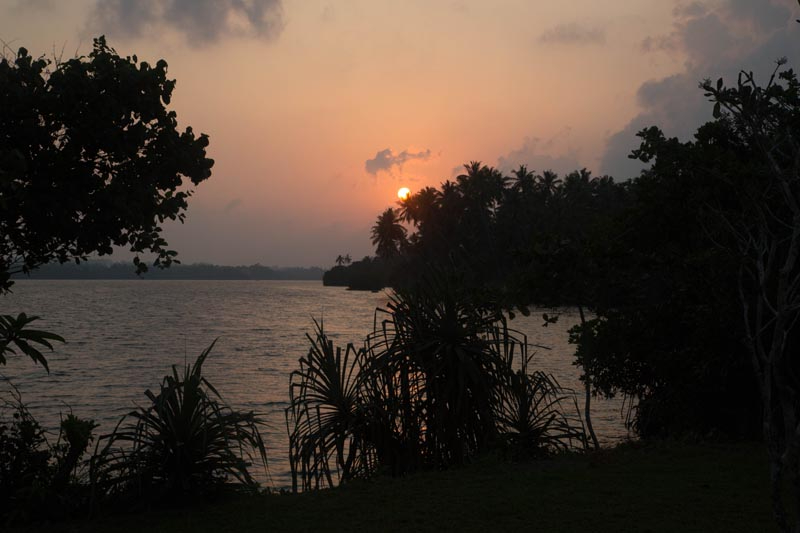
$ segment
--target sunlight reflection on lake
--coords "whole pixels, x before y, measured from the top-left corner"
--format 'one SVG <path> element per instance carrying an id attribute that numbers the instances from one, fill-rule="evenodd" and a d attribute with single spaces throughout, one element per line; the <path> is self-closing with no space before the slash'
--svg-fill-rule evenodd
<path id="1" fill-rule="evenodd" d="M 336 344 L 360 344 L 373 327 L 374 309 L 387 303 L 386 293 L 359 292 L 324 286 L 315 281 L 134 281 L 20 280 L 13 286 L 14 293 L 0 298 L 0 314 L 26 313 L 43 317 L 33 326 L 62 335 L 68 342 L 49 355 L 50 375 L 26 358 L 12 356 L 0 373 L 13 381 L 36 418 L 46 427 L 57 428 L 60 413 L 73 412 L 102 424 L 98 432 L 111 431 L 121 415 L 147 402 L 143 391 L 156 388 L 172 366 L 190 362 L 215 339 L 219 339 L 204 368 L 204 374 L 232 407 L 262 413 L 269 426 L 265 433 L 273 482 L 277 487 L 290 485 L 284 410 L 287 406 L 289 374 L 309 349 L 305 334 L 313 331 L 312 318 L 323 319 L 326 331 Z M 577 313 L 565 311 L 558 322 L 543 329 L 540 313 L 510 321 L 510 326 L 527 334 L 529 342 L 551 348 L 537 349 L 532 368 L 551 372 L 562 385 L 580 390 L 579 370 L 572 365 L 573 347 L 568 344 L 567 329 L 578 321 Z M 592 412 L 596 431 L 602 443 L 613 443 L 627 436 L 620 414 L 621 400 L 595 400 Z"/>

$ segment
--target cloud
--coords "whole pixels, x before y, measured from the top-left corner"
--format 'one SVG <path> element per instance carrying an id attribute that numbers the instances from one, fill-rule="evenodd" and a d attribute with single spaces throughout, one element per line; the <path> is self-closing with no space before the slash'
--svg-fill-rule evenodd
<path id="1" fill-rule="evenodd" d="M 324 6 L 321 16 L 322 22 L 333 22 L 336 18 L 336 14 L 335 7 L 330 4 Z"/>
<path id="2" fill-rule="evenodd" d="M 17 0 L 12 9 L 18 12 L 31 11 L 35 11 L 48 10 L 53 7 L 53 0 Z"/>
<path id="3" fill-rule="evenodd" d="M 223 213 L 230 213 L 238 208 L 242 205 L 242 198 L 234 198 L 225 205 L 223 209 Z"/>
<path id="4" fill-rule="evenodd" d="M 430 159 L 431 155 L 431 150 L 427 149 L 423 151 L 415 152 L 410 152 L 406 150 L 396 154 L 389 148 L 377 152 L 374 158 L 365 161 L 365 170 L 372 175 L 377 175 L 379 171 L 390 172 L 393 167 L 401 168 L 404 163 L 411 160 L 420 160 L 424 161 Z"/>
<path id="5" fill-rule="evenodd" d="M 525 137 L 521 147 L 513 150 L 504 156 L 498 157 L 497 169 L 507 173 L 517 169 L 520 165 L 524 165 L 531 171 L 542 172 L 548 169 L 562 175 L 581 168 L 576 151 L 568 149 L 559 155 L 552 155 L 557 149 L 558 137 L 544 141 L 534 137 Z"/>
<path id="6" fill-rule="evenodd" d="M 763 81 L 772 69 L 777 58 L 788 55 L 791 64 L 800 61 L 800 26 L 795 21 L 791 10 L 780 0 L 722 0 L 714 3 L 680 2 L 673 11 L 673 30 L 668 34 L 648 37 L 642 44 L 642 50 L 651 53 L 683 54 L 684 63 L 683 70 L 672 75 L 643 83 L 636 92 L 640 111 L 625 127 L 609 136 L 600 170 L 622 180 L 634 177 L 642 170 L 643 164 L 626 158 L 639 144 L 635 134 L 643 128 L 654 125 L 659 126 L 666 135 L 688 140 L 699 125 L 711 119 L 711 106 L 698 86 L 703 79 L 723 77 L 727 83 L 734 83 L 739 70 L 751 70 Z"/>
<path id="7" fill-rule="evenodd" d="M 551 44 L 584 45 L 593 45 L 604 44 L 606 39 L 604 30 L 597 28 L 590 28 L 581 26 L 575 23 L 558 25 L 543 32 L 538 39 L 540 43 Z"/>
<path id="8" fill-rule="evenodd" d="M 193 45 L 214 43 L 224 37 L 243 37 L 269 40 L 277 37 L 283 29 L 283 13 L 281 0 L 97 0 L 94 12 L 88 23 L 93 31 L 124 37 L 136 38 L 157 33 L 166 29 L 174 30 L 181 34 Z"/>

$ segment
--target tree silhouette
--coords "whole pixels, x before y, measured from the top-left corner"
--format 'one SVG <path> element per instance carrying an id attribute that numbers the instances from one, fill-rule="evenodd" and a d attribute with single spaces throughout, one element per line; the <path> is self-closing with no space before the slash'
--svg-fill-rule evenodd
<path id="1" fill-rule="evenodd" d="M 742 72 L 735 87 L 725 87 L 722 78 L 715 84 L 705 81 L 703 87 L 714 104 L 714 116 L 727 132 L 731 143 L 739 145 L 741 151 L 750 154 L 750 167 L 745 179 L 737 180 L 727 172 L 719 176 L 739 201 L 740 208 L 720 212 L 728 230 L 739 262 L 739 294 L 747 346 L 758 385 L 762 404 L 763 435 L 768 451 L 774 515 L 782 531 L 800 531 L 800 521 L 790 519 L 800 508 L 800 411 L 797 348 L 800 313 L 800 132 L 800 81 L 792 70 L 780 71 L 786 60 L 782 58 L 765 86 L 759 86 L 751 72 Z M 785 489 L 784 476 L 794 489 L 795 513 L 787 512 L 783 500 Z"/>
<path id="2" fill-rule="evenodd" d="M 397 256 L 401 248 L 406 243 L 406 229 L 401 225 L 400 220 L 395 210 L 391 208 L 387 208 L 382 214 L 378 216 L 377 220 L 371 231 L 372 239 L 372 244 L 376 246 L 376 252 L 377 256 L 383 259 L 391 259 Z"/>
<path id="3" fill-rule="evenodd" d="M 110 254 L 114 246 L 123 246 L 137 254 L 135 262 L 140 273 L 148 268 L 138 257 L 141 252 L 154 253 L 156 267 L 169 265 L 176 255 L 161 236 L 163 220 L 182 220 L 191 191 L 186 188 L 185 179 L 195 186 L 210 176 L 213 160 L 206 158 L 207 136 L 196 136 L 191 128 L 179 132 L 175 112 L 167 110 L 176 81 L 167 78 L 167 63 L 161 59 L 154 65 L 118 55 L 100 36 L 88 57 L 80 57 L 58 64 L 50 71 L 50 61 L 34 58 L 22 47 L 14 60 L 0 58 L 0 128 L 0 292 L 11 287 L 10 275 L 31 270 L 50 261 L 83 261 L 91 253 Z"/>

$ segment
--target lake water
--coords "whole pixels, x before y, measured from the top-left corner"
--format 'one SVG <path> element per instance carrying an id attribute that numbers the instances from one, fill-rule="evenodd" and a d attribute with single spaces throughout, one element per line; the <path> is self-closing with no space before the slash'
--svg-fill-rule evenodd
<path id="1" fill-rule="evenodd" d="M 323 319 L 326 332 L 336 345 L 352 342 L 359 347 L 373 326 L 374 310 L 387 302 L 387 294 L 353 291 L 323 286 L 317 281 L 153 281 L 20 280 L 15 283 L 12 294 L 0 297 L 0 314 L 26 313 L 43 317 L 31 326 L 57 333 L 68 341 L 47 356 L 51 374 L 26 357 L 12 356 L 0 372 L 17 386 L 34 416 L 46 427 L 57 428 L 60 413 L 72 412 L 100 423 L 98 433 L 110 431 L 122 415 L 138 405 L 148 405 L 143 391 L 156 388 L 173 365 L 182 366 L 219 338 L 204 367 L 204 374 L 232 407 L 260 412 L 269 425 L 265 432 L 273 484 L 279 488 L 290 484 L 284 410 L 287 406 L 289 375 L 309 349 L 305 334 L 313 331 L 312 318 Z M 562 385 L 581 390 L 578 369 L 572 365 L 574 347 L 568 344 L 567 330 L 578 321 L 577 313 L 563 311 L 558 322 L 543 329 L 540 314 L 513 319 L 510 326 L 527 334 L 529 342 L 549 348 L 537 348 L 532 367 L 552 373 Z M 626 438 L 621 400 L 594 400 L 592 412 L 595 429 L 602 444 L 610 444 Z"/>

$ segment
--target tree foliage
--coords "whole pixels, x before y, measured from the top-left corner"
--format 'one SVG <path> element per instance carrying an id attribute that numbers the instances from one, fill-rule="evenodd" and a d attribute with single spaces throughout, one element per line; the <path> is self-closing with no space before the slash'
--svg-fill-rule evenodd
<path id="1" fill-rule="evenodd" d="M 714 246 L 725 232 L 710 206 L 730 208 L 735 200 L 728 187 L 718 179 L 721 175 L 743 176 L 752 169 L 752 153 L 719 122 L 702 127 L 693 141 L 685 143 L 666 138 L 656 127 L 641 132 L 641 147 L 632 155 L 652 164 L 646 172 L 629 182 L 618 183 L 606 176 L 596 177 L 584 169 L 561 176 L 549 171 L 535 172 L 523 166 L 507 175 L 473 161 L 454 182 L 444 182 L 439 189 L 425 188 L 401 203 L 400 216 L 413 226 L 407 246 L 396 260 L 403 265 L 392 284 L 400 289 L 436 265 L 455 266 L 462 274 L 463 283 L 489 304 L 515 312 L 528 312 L 528 306 L 577 306 L 587 318 L 573 332 L 577 362 L 587 387 L 587 410 L 591 394 L 630 396 L 637 407 L 631 422 L 641 436 L 720 431 L 737 435 L 752 435 L 758 424 L 758 401 L 740 336 L 736 275 L 729 253 Z"/>
<path id="2" fill-rule="evenodd" d="M 24 313 L 20 313 L 17 317 L 10 315 L 0 315 L 0 364 L 5 365 L 7 361 L 5 355 L 17 353 L 13 346 L 18 350 L 31 358 L 34 362 L 42 365 L 49 373 L 49 367 L 46 359 L 35 345 L 40 345 L 52 350 L 53 346 L 50 341 L 65 342 L 61 336 L 44 331 L 31 329 L 26 326 L 40 318 L 35 316 L 29 317 Z"/>
<path id="3" fill-rule="evenodd" d="M 402 226 L 395 210 L 391 208 L 387 208 L 377 219 L 375 224 L 371 229 L 372 242 L 376 247 L 376 253 L 378 257 L 385 260 L 389 260 L 397 256 L 405 245 L 406 241 L 406 229 Z"/>
<path id="4" fill-rule="evenodd" d="M 47 433 L 36 420 L 22 401 L 19 391 L 12 386 L 9 397 L 0 398 L 0 523 L 7 525 L 22 522 L 50 520 L 76 516 L 87 508 L 90 495 L 87 484 L 83 483 L 84 463 L 82 458 L 93 438 L 92 432 L 97 426 L 93 421 L 81 419 L 71 413 L 61 420 L 58 438 L 55 444 L 48 442 Z"/>
<path id="5" fill-rule="evenodd" d="M 736 202 L 731 209 L 720 209 L 719 214 L 728 232 L 729 247 L 738 260 L 738 291 L 745 341 L 758 386 L 762 404 L 763 436 L 769 452 L 774 514 L 782 531 L 798 531 L 800 521 L 789 518 L 800 509 L 800 384 L 798 359 L 795 355 L 799 339 L 797 325 L 800 314 L 800 81 L 792 70 L 780 70 L 786 60 L 778 60 L 778 66 L 765 85 L 759 85 L 751 72 L 741 72 L 735 86 L 726 87 L 721 78 L 715 85 L 708 81 L 702 85 L 714 103 L 714 116 L 728 130 L 730 138 L 750 155 L 747 175 L 735 174 L 721 176 Z M 795 489 L 795 513 L 787 513 L 783 499 L 783 481 L 785 477 Z"/>
<path id="6" fill-rule="evenodd" d="M 195 134 L 190 126 L 180 131 L 176 113 L 167 109 L 176 83 L 167 77 L 167 63 L 161 59 L 154 66 L 133 57 L 121 57 L 99 37 L 89 55 L 55 63 L 42 58 L 34 58 L 22 47 L 15 58 L 0 58 L 0 291 L 9 289 L 11 274 L 28 271 L 51 261 L 80 261 L 91 253 L 110 254 L 113 246 L 124 246 L 134 253 L 153 252 L 156 266 L 170 265 L 176 254 L 160 235 L 164 220 L 183 220 L 190 192 L 184 180 L 194 186 L 209 177 L 213 160 L 206 158 L 207 136 Z M 148 268 L 137 257 L 134 261 L 139 272 Z"/>

